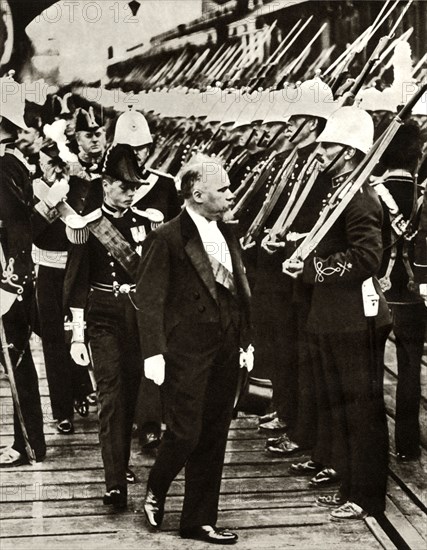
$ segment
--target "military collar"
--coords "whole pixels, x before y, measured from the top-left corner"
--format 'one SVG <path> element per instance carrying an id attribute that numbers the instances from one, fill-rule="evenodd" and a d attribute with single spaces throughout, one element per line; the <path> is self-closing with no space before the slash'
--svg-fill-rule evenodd
<path id="1" fill-rule="evenodd" d="M 348 178 L 351 173 L 351 170 L 349 170 L 336 176 L 332 178 L 332 188 L 336 188 L 342 185 Z"/>
<path id="2" fill-rule="evenodd" d="M 101 208 L 103 212 L 115 218 L 122 218 L 129 209 L 128 208 L 122 211 L 115 208 L 109 205 L 108 205 L 104 202 Z"/>

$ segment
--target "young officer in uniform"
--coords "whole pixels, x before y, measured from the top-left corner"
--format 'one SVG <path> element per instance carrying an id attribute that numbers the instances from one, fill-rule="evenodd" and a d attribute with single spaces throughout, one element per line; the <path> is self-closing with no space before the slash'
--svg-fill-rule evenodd
<path id="1" fill-rule="evenodd" d="M 141 245 L 152 226 L 154 216 L 131 206 L 136 191 L 141 183 L 135 156 L 130 146 L 118 145 L 113 148 L 105 162 L 103 173 L 104 201 L 101 210 L 103 215 L 97 223 L 102 237 L 95 237 L 93 232 L 85 244 L 72 247 L 68 261 L 64 295 L 65 305 L 73 311 L 73 332 L 71 355 L 78 364 L 88 364 L 88 354 L 84 342 L 83 311 L 86 311 L 88 342 L 92 355 L 94 373 L 97 385 L 99 407 L 100 439 L 107 491 L 103 502 L 123 509 L 127 503 L 127 474 L 135 409 L 142 369 L 142 361 L 132 295 L 135 287 L 135 276 Z M 157 224 L 161 222 L 162 214 L 154 212 Z"/>
<path id="2" fill-rule="evenodd" d="M 340 217 L 306 260 L 287 260 L 284 265 L 288 273 L 303 277 L 304 282 L 314 285 L 308 321 L 309 336 L 312 342 L 314 376 L 316 385 L 323 386 L 321 394 L 327 403 L 320 403 L 318 409 L 318 429 L 329 434 L 328 438 L 324 436 L 321 456 L 313 456 L 316 461 L 332 466 L 339 473 L 341 480 L 340 494 L 319 498 L 319 503 L 340 507 L 331 512 L 333 519 L 361 519 L 367 514 L 378 515 L 384 513 L 387 478 L 388 450 L 388 436 L 383 394 L 383 360 L 385 343 L 390 327 L 390 319 L 386 302 L 375 276 L 381 266 L 382 250 L 382 209 L 376 192 L 366 183 L 354 196 Z M 322 146 L 321 152 L 332 180 L 332 189 L 342 184 L 372 146 L 374 127 L 372 120 L 366 111 L 352 107 L 343 107 L 332 114 L 318 140 Z M 378 312 L 369 309 L 371 301 L 367 294 L 378 295 Z"/>
<path id="3" fill-rule="evenodd" d="M 23 92 L 18 84 L 8 79 L 0 79 L 0 98 L 1 104 L 0 127 L 0 245 L 0 314 L 4 331 L 1 344 L 8 347 L 16 384 L 24 425 L 28 434 L 29 442 L 37 461 L 42 461 L 47 453 L 43 429 L 43 417 L 40 399 L 37 374 L 30 348 L 29 342 L 32 331 L 34 307 L 34 273 L 31 253 L 33 238 L 33 200 L 30 176 L 31 168 L 21 151 L 14 146 L 17 136 L 18 128 L 27 129 L 23 116 L 24 112 Z M 3 449 L 0 455 L 0 467 L 10 467 L 28 463 L 29 457 L 26 452 L 26 443 L 18 416 L 17 407 L 14 402 L 14 441 L 12 445 Z M 3 350 L 0 354 L 4 363 Z"/>
<path id="4" fill-rule="evenodd" d="M 127 144 L 132 147 L 137 157 L 140 177 L 145 182 L 138 189 L 134 198 L 134 205 L 140 209 L 155 208 L 163 214 L 164 220 L 168 221 L 178 215 L 181 209 L 181 204 L 173 178 L 154 170 L 145 168 L 145 164 L 150 155 L 153 139 L 147 122 L 143 114 L 137 111 L 131 110 L 120 115 L 117 119 L 113 142 L 117 144 Z M 143 449 L 149 449 L 157 446 L 160 442 L 162 411 L 159 389 L 151 380 L 147 380 L 143 373 L 140 388 L 140 393 L 137 405 L 136 420 L 140 442 Z"/>

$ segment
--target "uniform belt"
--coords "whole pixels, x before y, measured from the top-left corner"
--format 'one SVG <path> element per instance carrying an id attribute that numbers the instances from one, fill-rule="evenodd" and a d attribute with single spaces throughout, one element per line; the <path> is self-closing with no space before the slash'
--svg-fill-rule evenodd
<path id="1" fill-rule="evenodd" d="M 307 233 L 302 233 L 292 232 L 288 232 L 286 236 L 286 240 L 289 242 L 295 242 L 299 240 L 303 239 L 309 234 Z"/>
<path id="2" fill-rule="evenodd" d="M 122 284 L 118 284 L 113 285 L 95 282 L 91 283 L 91 290 L 98 290 L 106 292 L 110 292 L 118 294 L 127 294 L 134 291 L 136 287 L 136 284 L 127 284 L 129 283 Z"/>
<path id="3" fill-rule="evenodd" d="M 40 265 L 52 268 L 61 269 L 65 269 L 67 260 L 67 251 L 57 251 L 40 249 L 34 246 L 32 251 L 32 255 L 34 263 Z"/>

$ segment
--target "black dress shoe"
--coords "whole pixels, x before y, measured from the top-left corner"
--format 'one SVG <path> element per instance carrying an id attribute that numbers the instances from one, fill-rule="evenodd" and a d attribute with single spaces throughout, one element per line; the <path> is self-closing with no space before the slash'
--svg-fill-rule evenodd
<path id="1" fill-rule="evenodd" d="M 59 421 L 56 426 L 58 432 L 62 434 L 69 435 L 74 433 L 74 427 L 72 421 L 69 419 L 64 419 L 60 421 Z"/>
<path id="2" fill-rule="evenodd" d="M 142 450 L 149 450 L 158 447 L 161 441 L 160 435 L 156 433 L 152 432 L 147 432 L 149 433 L 145 433 L 140 436 L 140 442 Z"/>
<path id="3" fill-rule="evenodd" d="M 260 424 L 263 424 L 277 418 L 278 415 L 276 411 L 275 411 L 262 416 L 261 415 L 258 419 L 258 423 Z"/>
<path id="4" fill-rule="evenodd" d="M 122 509 L 126 508 L 127 504 L 127 487 L 116 487 L 111 489 L 104 494 L 103 501 L 103 505 L 112 505 L 116 509 Z"/>
<path id="5" fill-rule="evenodd" d="M 127 468 L 126 473 L 126 479 L 128 484 L 132 484 L 136 482 L 137 478 L 136 479 L 136 474 L 129 468 Z"/>
<path id="6" fill-rule="evenodd" d="M 82 417 L 87 417 L 89 413 L 89 405 L 87 399 L 83 398 L 84 399 L 75 399 L 74 402 L 74 408 L 77 413 Z"/>
<path id="7" fill-rule="evenodd" d="M 199 540 L 206 542 L 217 544 L 232 544 L 236 543 L 238 539 L 238 535 L 229 531 L 220 529 L 210 526 L 200 526 L 195 528 L 187 529 L 181 529 L 180 534 L 181 538 Z"/>
<path id="8" fill-rule="evenodd" d="M 396 458 L 398 462 L 406 462 L 415 461 L 419 459 L 421 455 L 421 451 L 419 450 L 413 453 L 397 452 L 396 454 Z"/>
<path id="9" fill-rule="evenodd" d="M 158 498 L 148 486 L 146 495 L 143 506 L 144 512 L 147 520 L 151 527 L 158 529 L 160 528 L 163 520 L 164 512 L 165 499 Z"/>

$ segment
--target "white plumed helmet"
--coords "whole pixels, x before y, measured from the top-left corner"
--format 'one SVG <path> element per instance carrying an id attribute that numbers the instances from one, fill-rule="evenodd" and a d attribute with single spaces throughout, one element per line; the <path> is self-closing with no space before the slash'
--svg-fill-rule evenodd
<path id="1" fill-rule="evenodd" d="M 146 119 L 143 114 L 137 111 L 130 110 L 120 115 L 117 120 L 113 142 L 113 144 L 127 144 L 133 147 L 138 147 L 151 144 L 153 141 L 151 133 Z"/>
<path id="2" fill-rule="evenodd" d="M 374 129 L 374 124 L 370 115 L 365 111 L 353 106 L 346 106 L 335 111 L 328 120 L 324 130 L 318 137 L 316 141 L 320 142 L 335 143 L 347 146 L 361 151 L 366 154 L 373 145 Z"/>

